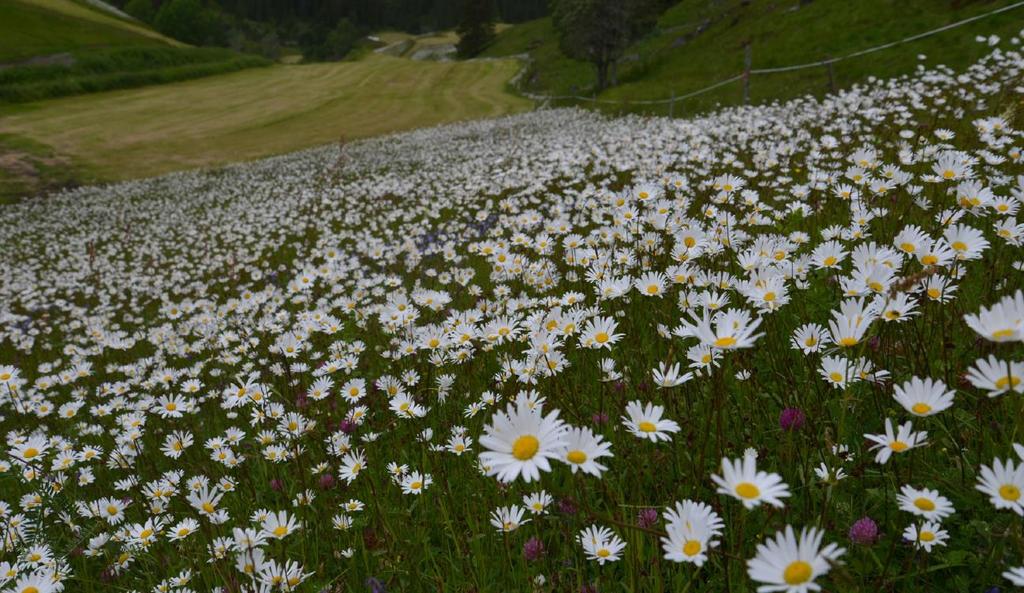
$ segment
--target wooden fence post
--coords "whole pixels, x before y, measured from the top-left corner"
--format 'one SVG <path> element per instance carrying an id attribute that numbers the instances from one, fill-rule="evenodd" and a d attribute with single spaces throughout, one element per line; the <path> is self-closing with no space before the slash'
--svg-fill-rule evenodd
<path id="1" fill-rule="evenodd" d="M 831 56 L 826 56 L 829 61 L 828 61 L 826 65 L 829 85 L 830 92 L 834 95 L 837 91 L 834 73 L 834 63 L 831 58 Z"/>
<path id="2" fill-rule="evenodd" d="M 752 61 L 752 49 L 751 44 L 748 40 L 744 48 L 744 63 L 743 86 L 743 103 L 748 105 L 750 94 L 750 76 Z"/>

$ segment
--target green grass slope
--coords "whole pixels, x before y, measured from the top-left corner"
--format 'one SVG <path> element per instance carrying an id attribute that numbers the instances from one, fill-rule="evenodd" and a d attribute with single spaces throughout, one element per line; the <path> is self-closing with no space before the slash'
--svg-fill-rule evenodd
<path id="1" fill-rule="evenodd" d="M 270 61 L 258 56 L 241 54 L 225 48 L 204 48 L 157 46 L 116 47 L 97 49 L 77 50 L 67 53 L 72 62 L 11 67 L 0 70 L 0 102 L 24 102 L 64 96 L 166 83 L 241 70 L 245 68 L 270 65 Z"/>
<path id="2" fill-rule="evenodd" d="M 149 45 L 164 46 L 181 44 L 138 24 L 129 22 L 68 0 L 3 0 L 0 4 L 0 63 L 19 62 L 30 58 L 85 49 Z"/>
<path id="3" fill-rule="evenodd" d="M 163 36 L 142 24 L 72 0 L 2 0 L 0 4 L 0 102 L 24 102 L 77 94 L 164 83 L 228 72 L 250 67 L 270 64 L 267 60 L 217 48 L 194 48 Z"/>
<path id="4" fill-rule="evenodd" d="M 945 0 L 818 0 L 801 8 L 797 0 L 721 0 L 712 4 L 703 0 L 683 0 L 664 12 L 655 30 L 628 50 L 618 69 L 619 85 L 602 93 L 599 98 L 618 101 L 655 100 L 684 95 L 743 72 L 744 43 L 751 43 L 753 68 L 769 68 L 817 61 L 893 41 L 1012 4 L 1015 0 L 956 2 Z M 977 34 L 1006 36 L 1016 35 L 1024 24 L 1024 8 L 992 16 L 944 33 L 836 64 L 833 75 L 839 89 L 870 77 L 892 77 L 912 72 L 918 64 L 944 64 L 956 68 L 968 65 L 987 50 L 973 39 Z M 532 68 L 523 81 L 528 91 L 552 94 L 590 94 L 595 78 L 591 67 L 563 56 L 549 18 L 514 26 L 500 34 L 486 55 L 495 56 L 530 53 Z M 789 73 L 754 76 L 751 80 L 751 102 L 786 99 L 806 93 L 823 94 L 829 90 L 828 71 L 823 67 Z M 737 82 L 676 105 L 675 115 L 742 102 L 742 85 Z M 664 113 L 668 108 L 624 105 L 623 110 Z"/>

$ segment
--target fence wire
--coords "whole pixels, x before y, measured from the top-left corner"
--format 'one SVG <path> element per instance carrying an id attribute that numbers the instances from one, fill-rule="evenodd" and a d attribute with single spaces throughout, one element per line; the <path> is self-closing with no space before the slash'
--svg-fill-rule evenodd
<path id="1" fill-rule="evenodd" d="M 545 95 L 521 91 L 522 95 L 535 101 L 574 100 L 588 101 L 593 103 L 643 105 L 663 105 L 697 96 L 726 85 L 752 76 L 796 71 L 805 69 L 825 67 L 842 61 L 866 55 L 932 36 L 997 14 L 1024 7 L 1024 0 L 997 9 L 921 33 L 883 44 L 844 55 L 813 62 L 780 67 L 753 69 L 689 93 L 664 99 L 623 101 L 576 95 Z"/>

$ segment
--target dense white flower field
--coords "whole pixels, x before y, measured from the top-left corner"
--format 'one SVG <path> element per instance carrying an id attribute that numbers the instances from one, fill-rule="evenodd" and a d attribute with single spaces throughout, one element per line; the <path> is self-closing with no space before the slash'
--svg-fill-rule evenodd
<path id="1" fill-rule="evenodd" d="M 6 443 L 0 462 L 0 592 L 101 591 L 773 591 L 980 590 L 1024 585 L 1024 350 L 1022 117 L 1024 59 L 1012 38 L 964 73 L 936 67 L 899 80 L 877 81 L 826 99 L 726 110 L 699 119 L 607 118 L 581 110 L 555 110 L 414 132 L 227 168 L 81 190 L 0 210 L 0 415 Z"/>

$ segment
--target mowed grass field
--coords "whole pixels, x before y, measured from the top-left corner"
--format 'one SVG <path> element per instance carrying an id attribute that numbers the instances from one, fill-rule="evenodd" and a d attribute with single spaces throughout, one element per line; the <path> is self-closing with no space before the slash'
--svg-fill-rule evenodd
<path id="1" fill-rule="evenodd" d="M 372 54 L 357 62 L 267 67 L 172 84 L 57 99 L 0 108 L 0 132 L 43 144 L 71 160 L 82 172 L 81 181 L 108 181 L 151 176 L 177 170 L 249 160 L 331 142 L 456 121 L 501 115 L 530 109 L 531 102 L 506 92 L 506 84 L 520 66 L 514 59 L 459 62 L 423 62 Z"/>

